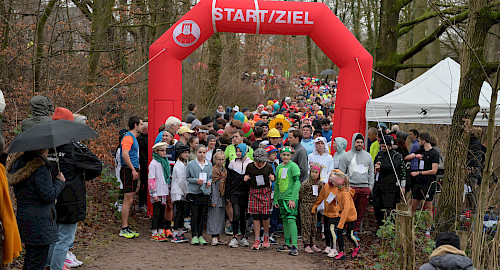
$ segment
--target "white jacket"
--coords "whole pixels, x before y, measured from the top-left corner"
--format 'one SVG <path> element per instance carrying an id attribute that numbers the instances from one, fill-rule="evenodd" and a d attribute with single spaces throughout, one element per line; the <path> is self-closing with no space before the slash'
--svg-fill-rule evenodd
<path id="1" fill-rule="evenodd" d="M 311 162 L 322 164 L 324 167 L 321 172 L 320 176 L 324 183 L 327 183 L 330 172 L 334 169 L 334 162 L 333 157 L 329 154 L 326 139 L 323 137 L 319 137 L 315 140 L 320 139 L 324 142 L 325 146 L 324 154 L 320 155 L 318 153 L 315 145 L 314 148 L 313 153 L 309 154 L 308 157 L 308 161 Z"/>
<path id="2" fill-rule="evenodd" d="M 178 160 L 177 160 L 173 168 L 172 176 L 171 189 L 171 198 L 172 202 L 178 201 L 182 201 L 186 200 L 187 189 L 186 170 L 186 166 L 182 161 Z"/>
<path id="3" fill-rule="evenodd" d="M 148 181 L 149 192 L 151 197 L 156 197 L 165 196 L 169 195 L 169 185 L 166 183 L 161 163 L 153 159 L 150 164 L 149 166 Z"/>

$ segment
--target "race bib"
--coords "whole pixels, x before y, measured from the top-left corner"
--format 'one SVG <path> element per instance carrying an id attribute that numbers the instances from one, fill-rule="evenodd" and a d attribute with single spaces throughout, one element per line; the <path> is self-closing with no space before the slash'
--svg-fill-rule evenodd
<path id="1" fill-rule="evenodd" d="M 318 196 L 318 185 L 312 185 L 312 192 L 313 196 Z"/>
<path id="2" fill-rule="evenodd" d="M 330 204 L 336 197 L 333 193 L 330 193 L 326 200 L 328 204 L 329 203 Z"/>
<path id="3" fill-rule="evenodd" d="M 285 168 L 282 168 L 281 173 L 281 179 L 286 179 L 287 177 L 287 170 L 289 169 Z"/>
<path id="4" fill-rule="evenodd" d="M 257 175 L 256 177 L 256 181 L 258 186 L 262 186 L 266 184 L 265 183 L 263 175 Z"/>
<path id="5" fill-rule="evenodd" d="M 424 160 L 420 160 L 419 163 L 419 170 L 423 170 L 424 168 L 425 163 Z"/>
<path id="6" fill-rule="evenodd" d="M 199 179 L 202 179 L 204 184 L 205 183 L 207 182 L 207 173 L 203 172 L 200 172 L 199 175 Z"/>
<path id="7" fill-rule="evenodd" d="M 357 165 L 357 167 L 358 173 L 363 174 L 366 172 L 365 166 L 363 165 Z"/>

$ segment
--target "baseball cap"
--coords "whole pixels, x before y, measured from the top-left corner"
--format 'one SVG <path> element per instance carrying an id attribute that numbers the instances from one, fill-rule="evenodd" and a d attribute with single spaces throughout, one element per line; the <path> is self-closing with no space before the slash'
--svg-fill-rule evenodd
<path id="1" fill-rule="evenodd" d="M 190 129 L 190 128 L 186 126 L 183 126 L 179 128 L 178 133 L 178 134 L 182 134 L 187 132 L 190 133 L 194 133 L 194 131 Z"/>

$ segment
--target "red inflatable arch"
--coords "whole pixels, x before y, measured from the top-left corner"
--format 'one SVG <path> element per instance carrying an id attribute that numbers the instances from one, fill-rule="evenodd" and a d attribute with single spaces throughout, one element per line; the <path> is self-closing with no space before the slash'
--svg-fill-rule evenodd
<path id="1" fill-rule="evenodd" d="M 153 143 L 159 127 L 171 114 L 182 119 L 182 61 L 211 36 L 215 32 L 232 32 L 258 34 L 297 35 L 308 35 L 336 65 L 340 68 L 333 131 L 333 137 L 342 136 L 350 141 L 354 132 L 365 132 L 366 127 L 365 116 L 365 104 L 369 97 L 365 84 L 371 83 L 372 57 L 359 42 L 325 4 L 312 2 L 288 2 L 253 0 L 202 0 L 150 46 L 149 58 L 157 57 L 149 65 L 149 145 L 150 156 Z"/>

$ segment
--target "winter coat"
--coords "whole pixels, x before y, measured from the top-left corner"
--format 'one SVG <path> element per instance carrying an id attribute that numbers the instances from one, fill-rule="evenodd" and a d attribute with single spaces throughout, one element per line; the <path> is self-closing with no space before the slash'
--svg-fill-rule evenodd
<path id="1" fill-rule="evenodd" d="M 35 125 L 41 122 L 50 121 L 52 120 L 50 115 L 52 114 L 53 110 L 53 104 L 51 100 L 46 97 L 42 96 L 35 96 L 30 99 L 31 113 L 32 111 L 31 117 L 26 119 L 22 120 L 21 126 L 23 132 L 29 129 Z"/>
<path id="2" fill-rule="evenodd" d="M 227 197 L 231 195 L 244 195 L 248 194 L 250 188 L 249 183 L 244 181 L 244 177 L 246 168 L 252 161 L 248 156 L 243 162 L 239 159 L 235 159 L 228 164 L 227 170 L 226 189 L 225 196 Z"/>
<path id="3" fill-rule="evenodd" d="M 442 245 L 435 249 L 432 253 L 430 257 L 429 263 L 422 265 L 418 270 L 436 270 L 440 269 L 445 270 L 471 270 L 475 269 L 472 260 L 466 256 L 464 252 L 450 245 Z"/>
<path id="4" fill-rule="evenodd" d="M 328 150 L 326 138 L 322 137 L 319 137 L 324 143 L 325 146 L 324 153 L 320 156 L 315 146 L 313 153 L 308 156 L 309 162 L 312 162 L 321 164 L 324 166 L 321 172 L 320 176 L 323 180 L 324 183 L 327 183 L 330 172 L 335 168 L 333 168 L 334 162 L 333 158 L 328 152 Z"/>
<path id="5" fill-rule="evenodd" d="M 212 164 L 205 161 L 203 171 L 198 163 L 197 159 L 196 159 L 189 162 L 186 168 L 186 175 L 188 194 L 199 194 L 210 195 L 211 191 L 211 187 L 207 187 L 207 183 L 212 183 Z M 197 181 L 201 172 L 206 173 L 207 177 L 207 182 L 201 185 L 198 184 Z"/>
<path id="6" fill-rule="evenodd" d="M 349 178 L 350 185 L 353 187 L 368 187 L 373 190 L 374 182 L 374 166 L 372 158 L 370 154 L 362 149 L 359 151 L 356 150 L 354 146 L 356 136 L 361 133 L 354 133 L 352 139 L 352 146 L 351 150 L 346 153 L 340 160 L 339 169 L 345 173 Z M 361 168 L 362 172 L 359 171 Z"/>
<path id="7" fill-rule="evenodd" d="M 397 192 L 399 184 L 397 180 L 401 181 L 402 186 L 404 187 L 406 178 L 405 166 L 402 157 L 400 153 L 394 150 L 386 151 L 380 151 L 375 158 L 374 163 L 381 162 L 380 166 L 379 175 L 377 180 L 375 184 L 375 190 L 378 192 Z M 392 159 L 392 163 L 389 157 L 389 153 Z M 397 179 L 394 170 L 395 168 L 397 175 Z"/>
<path id="8" fill-rule="evenodd" d="M 17 213 L 16 217 L 22 242 L 33 245 L 48 245 L 54 243 L 58 240 L 58 228 L 56 222 L 56 214 L 55 201 L 58 196 L 64 187 L 64 181 L 57 179 L 53 179 L 50 171 L 51 167 L 48 161 L 38 157 L 30 157 L 23 155 L 12 159 L 7 168 L 12 174 L 9 175 L 9 184 L 14 186 L 14 190 L 17 201 Z"/>
<path id="9" fill-rule="evenodd" d="M 56 208 L 57 212 L 57 222 L 63 224 L 73 224 L 84 220 L 86 216 L 86 189 L 85 182 L 93 179 L 99 176 L 102 170 L 102 163 L 85 145 L 79 142 L 75 142 L 57 147 L 58 156 L 60 169 L 66 179 L 65 186 L 61 193 L 57 198 Z M 52 175 L 54 179 L 57 174 L 58 170 L 55 153 L 48 157 L 51 164 Z"/>
<path id="10" fill-rule="evenodd" d="M 346 154 L 345 150 L 347 149 L 347 140 L 341 137 L 337 137 L 335 138 L 335 142 L 337 145 L 337 149 L 335 150 L 335 154 L 333 155 L 333 159 L 337 165 L 338 167 L 341 157 Z M 332 151 L 334 150 L 333 148 Z M 335 169 L 337 169 L 336 167 Z"/>
<path id="11" fill-rule="evenodd" d="M 173 202 L 178 201 L 185 201 L 186 199 L 187 189 L 186 170 L 186 166 L 183 161 L 177 160 L 174 166 L 172 173 L 171 192 L 171 199 Z"/>

